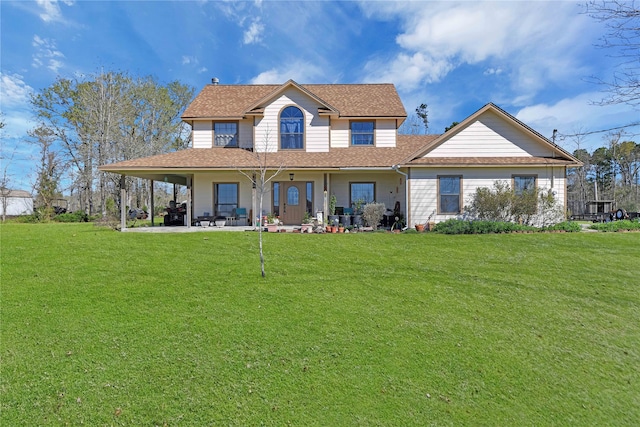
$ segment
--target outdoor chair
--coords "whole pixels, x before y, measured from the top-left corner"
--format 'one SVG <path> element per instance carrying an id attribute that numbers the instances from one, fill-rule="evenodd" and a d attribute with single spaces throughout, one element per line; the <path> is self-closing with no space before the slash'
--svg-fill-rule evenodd
<path id="1" fill-rule="evenodd" d="M 235 208 L 233 213 L 233 217 L 234 215 L 236 221 L 243 219 L 243 225 L 247 225 L 247 222 L 248 218 L 246 208 Z"/>

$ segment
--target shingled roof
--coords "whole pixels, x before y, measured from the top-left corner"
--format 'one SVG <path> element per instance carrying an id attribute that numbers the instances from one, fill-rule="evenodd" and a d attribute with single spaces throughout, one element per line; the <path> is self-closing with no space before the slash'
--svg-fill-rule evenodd
<path id="1" fill-rule="evenodd" d="M 185 111 L 182 116 L 183 120 L 226 118 L 241 118 L 257 109 L 256 104 L 269 99 L 291 86 L 300 88 L 312 95 L 331 110 L 337 110 L 340 117 L 386 117 L 403 118 L 408 115 L 393 84 L 313 84 L 299 85 L 291 80 L 283 85 L 227 85 L 211 84 L 204 87 Z"/>
<path id="2" fill-rule="evenodd" d="M 323 169 L 391 167 L 426 143 L 437 137 L 436 135 L 409 136 L 398 135 L 398 146 L 394 148 L 366 147 L 333 148 L 328 152 L 281 151 L 267 155 L 268 167 L 275 168 L 283 165 L 290 169 Z M 215 147 L 213 148 L 192 148 L 170 153 L 124 161 L 99 167 L 103 171 L 118 173 L 128 171 L 161 170 L 230 170 L 255 167 L 256 163 L 255 153 L 239 148 L 231 148 Z"/>

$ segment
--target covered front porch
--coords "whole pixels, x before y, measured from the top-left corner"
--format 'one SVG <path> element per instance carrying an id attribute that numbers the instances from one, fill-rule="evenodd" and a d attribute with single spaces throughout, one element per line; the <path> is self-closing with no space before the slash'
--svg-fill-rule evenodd
<path id="1" fill-rule="evenodd" d="M 155 181 L 186 187 L 186 200 L 175 202 L 179 206 L 184 206 L 184 223 L 172 227 L 160 226 L 127 228 L 127 209 L 121 209 L 121 231 L 151 232 L 143 229 L 172 229 L 188 231 L 237 231 L 256 230 L 255 225 L 271 221 L 279 223 L 283 227 L 300 227 L 306 218 L 312 217 L 325 223 L 329 222 L 329 215 L 342 215 L 340 222 L 346 222 L 348 215 L 352 225 L 359 210 L 368 202 L 383 203 L 387 210 L 386 223 L 394 210 L 410 223 L 407 214 L 407 174 L 401 170 L 392 168 L 348 168 L 327 170 L 289 169 L 267 176 L 264 192 L 259 191 L 256 181 L 251 179 L 251 172 L 235 170 L 179 170 L 166 168 L 162 170 L 136 170 L 118 171 L 121 175 L 121 201 L 128 200 L 124 176 L 131 176 L 151 180 L 152 193 Z M 225 220 L 224 227 L 215 227 L 214 220 Z M 208 227 L 202 227 L 202 221 L 209 221 Z M 151 204 L 152 224 L 155 207 Z"/>

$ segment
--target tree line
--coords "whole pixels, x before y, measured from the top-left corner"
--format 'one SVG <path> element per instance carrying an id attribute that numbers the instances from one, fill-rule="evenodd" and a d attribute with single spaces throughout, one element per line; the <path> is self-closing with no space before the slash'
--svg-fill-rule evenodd
<path id="1" fill-rule="evenodd" d="M 180 115 L 194 96 L 194 89 L 176 81 L 162 85 L 151 76 L 143 77 L 132 76 L 123 72 L 105 71 L 91 75 L 75 78 L 59 78 L 50 86 L 33 95 L 30 100 L 38 125 L 28 133 L 28 141 L 37 146 L 39 155 L 35 188 L 37 205 L 50 209 L 62 190 L 67 190 L 79 205 L 79 209 L 89 214 L 106 213 L 107 201 L 119 201 L 119 176 L 98 171 L 97 167 L 101 165 L 174 151 L 186 148 L 190 142 L 191 135 L 189 126 L 181 121 Z M 150 204 L 150 185 L 148 181 L 128 177 L 126 183 L 131 197 L 130 204 L 139 207 Z M 69 187 L 61 188 L 63 182 Z"/>
<path id="2" fill-rule="evenodd" d="M 583 162 L 583 167 L 570 169 L 568 173 L 569 185 L 568 184 L 569 200 L 574 202 L 573 211 L 578 209 L 588 200 L 615 200 L 617 208 L 623 208 L 629 211 L 640 211 L 640 144 L 630 140 L 623 140 L 621 132 L 609 137 L 609 146 L 600 147 L 590 152 L 584 149 L 578 149 L 573 152 L 574 156 Z"/>

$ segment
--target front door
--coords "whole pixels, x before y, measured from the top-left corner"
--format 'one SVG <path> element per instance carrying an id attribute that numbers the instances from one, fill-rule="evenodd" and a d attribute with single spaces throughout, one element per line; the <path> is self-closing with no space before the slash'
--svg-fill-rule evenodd
<path id="1" fill-rule="evenodd" d="M 283 202 L 283 212 L 281 216 L 285 225 L 294 225 L 301 224 L 306 208 L 306 183 L 302 182 L 289 181 L 282 184 L 282 193 L 280 198 Z"/>

